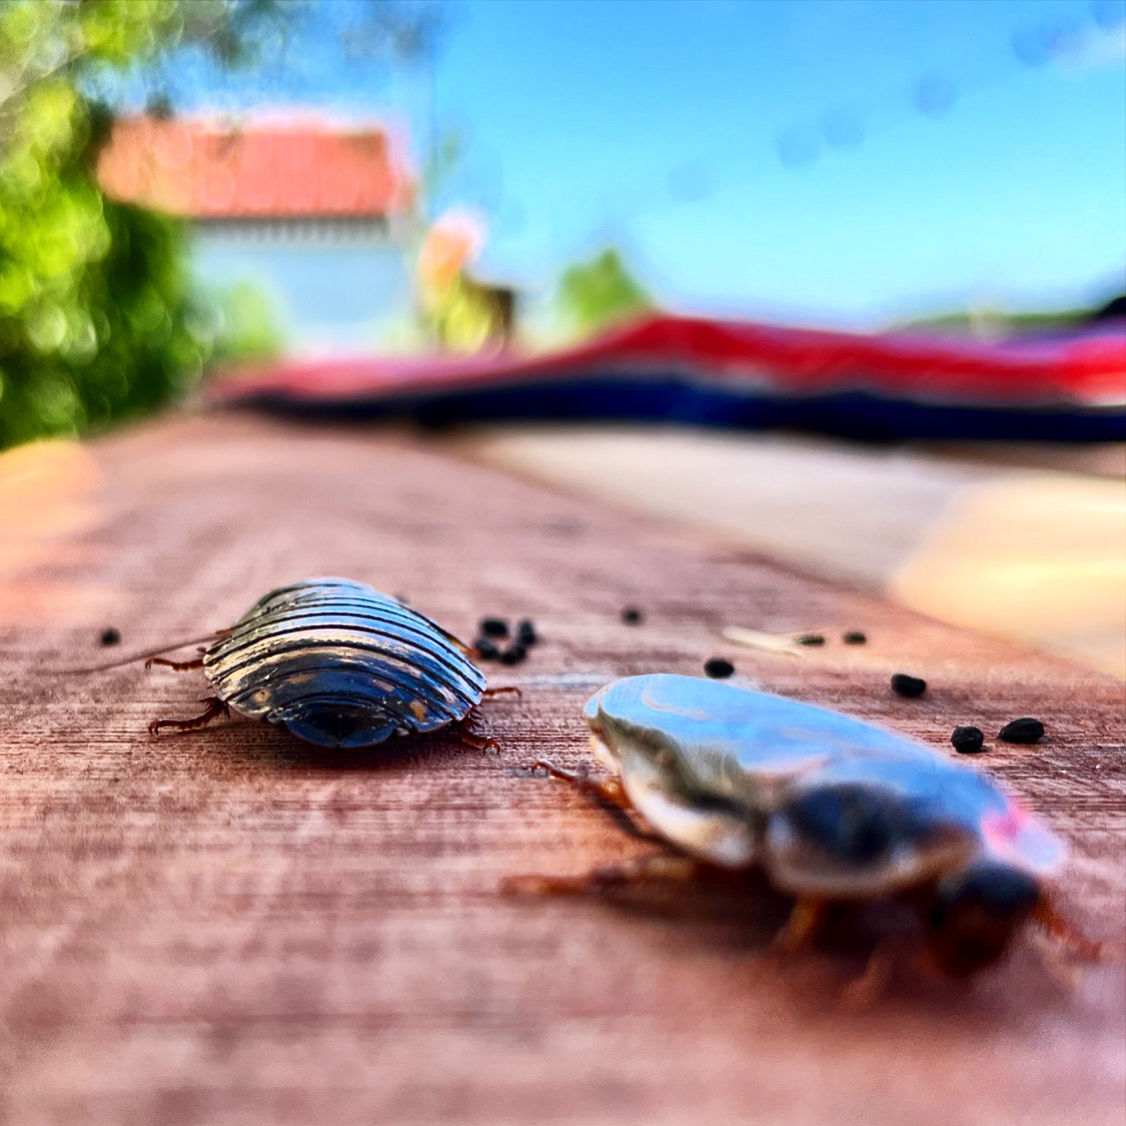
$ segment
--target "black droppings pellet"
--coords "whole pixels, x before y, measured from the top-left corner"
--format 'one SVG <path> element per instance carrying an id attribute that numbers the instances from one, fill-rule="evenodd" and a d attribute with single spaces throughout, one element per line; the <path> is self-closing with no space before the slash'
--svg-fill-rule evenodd
<path id="1" fill-rule="evenodd" d="M 527 654 L 526 648 L 522 645 L 518 643 L 513 643 L 500 653 L 500 663 L 507 665 L 514 665 L 520 663 L 526 658 Z"/>
<path id="2" fill-rule="evenodd" d="M 535 630 L 534 623 L 530 620 L 526 619 L 520 621 L 517 626 L 516 633 L 516 641 L 520 644 L 526 647 L 534 645 L 538 640 L 538 636 Z"/>
<path id="3" fill-rule="evenodd" d="M 621 614 L 621 618 L 622 622 L 628 625 L 639 625 L 643 620 L 643 614 L 638 608 L 630 606 L 622 609 Z"/>
<path id="4" fill-rule="evenodd" d="M 719 679 L 727 678 L 733 675 L 735 671 L 735 667 L 729 660 L 722 658 L 710 658 L 705 662 L 703 667 L 706 676 Z"/>
<path id="5" fill-rule="evenodd" d="M 950 741 L 957 752 L 964 754 L 975 754 L 983 751 L 984 735 L 979 727 L 966 725 L 956 727 L 952 733 Z"/>
<path id="6" fill-rule="evenodd" d="M 481 636 L 474 641 L 473 646 L 478 658 L 485 660 L 494 660 L 500 657 L 501 651 L 493 641 L 487 637 Z"/>
<path id="7" fill-rule="evenodd" d="M 1007 742 L 1021 744 L 1034 744 L 1044 735 L 1045 729 L 1043 723 L 1033 717 L 1022 717 L 1007 723 L 998 734 L 999 739 Z"/>
<path id="8" fill-rule="evenodd" d="M 905 697 L 919 697 L 926 691 L 926 683 L 923 679 L 898 672 L 891 677 L 891 688 L 898 694 Z"/>
<path id="9" fill-rule="evenodd" d="M 482 619 L 479 625 L 479 629 L 482 635 L 497 638 L 504 638 L 508 636 L 509 632 L 508 622 L 503 619 L 495 617 L 488 617 Z"/>
<path id="10" fill-rule="evenodd" d="M 799 644 L 807 646 L 821 646 L 825 644 L 825 640 L 824 635 L 813 633 L 799 635 L 796 640 Z"/>
<path id="11" fill-rule="evenodd" d="M 845 632 L 842 636 L 843 643 L 850 645 L 861 645 L 866 644 L 867 638 L 865 632 L 853 630 Z"/>
<path id="12" fill-rule="evenodd" d="M 99 639 L 102 646 L 114 646 L 120 643 L 121 639 L 120 631 L 113 627 L 109 627 L 102 632 Z"/>

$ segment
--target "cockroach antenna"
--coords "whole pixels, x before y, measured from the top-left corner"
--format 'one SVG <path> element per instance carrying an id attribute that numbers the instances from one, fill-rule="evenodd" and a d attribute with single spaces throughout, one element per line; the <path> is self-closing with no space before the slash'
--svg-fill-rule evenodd
<path id="1" fill-rule="evenodd" d="M 229 628 L 212 631 L 208 634 L 155 648 L 97 665 L 85 667 L 57 668 L 47 668 L 38 670 L 41 674 L 52 675 L 79 675 L 107 671 L 139 661 L 156 657 L 195 644 L 203 644 L 215 641 L 230 632 Z"/>

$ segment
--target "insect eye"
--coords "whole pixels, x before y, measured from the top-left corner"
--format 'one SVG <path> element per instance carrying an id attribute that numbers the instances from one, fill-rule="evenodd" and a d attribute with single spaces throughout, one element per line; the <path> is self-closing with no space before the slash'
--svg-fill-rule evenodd
<path id="1" fill-rule="evenodd" d="M 887 853 L 895 840 L 896 819 L 893 804 L 888 796 L 859 785 L 838 785 L 811 790 L 795 799 L 786 809 L 787 819 L 803 840 L 843 861 L 856 864 L 870 861 Z"/>

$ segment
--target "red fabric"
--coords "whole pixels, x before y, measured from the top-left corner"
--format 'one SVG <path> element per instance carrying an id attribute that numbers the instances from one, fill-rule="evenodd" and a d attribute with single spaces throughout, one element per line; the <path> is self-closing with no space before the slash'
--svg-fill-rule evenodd
<path id="1" fill-rule="evenodd" d="M 1126 336 L 1120 328 L 1063 338 L 992 344 L 901 334 L 866 335 L 657 315 L 578 347 L 535 355 L 506 352 L 471 356 L 367 357 L 281 363 L 212 380 L 208 392 L 219 401 L 269 392 L 313 400 L 348 400 L 443 387 L 450 388 L 620 370 L 666 372 L 673 368 L 708 379 L 749 380 L 774 386 L 783 392 L 808 393 L 863 388 L 921 399 L 1026 403 L 1071 400 L 1090 404 L 1126 402 Z"/>

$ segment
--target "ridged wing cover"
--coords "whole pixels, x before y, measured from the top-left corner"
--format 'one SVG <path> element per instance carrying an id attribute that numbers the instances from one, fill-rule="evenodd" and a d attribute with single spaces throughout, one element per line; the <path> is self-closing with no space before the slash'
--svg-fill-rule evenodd
<path id="1" fill-rule="evenodd" d="M 217 696 L 242 714 L 285 726 L 299 737 L 323 746 L 356 747 L 380 743 L 392 735 L 429 732 L 462 719 L 482 697 L 485 675 L 462 653 L 451 634 L 418 612 L 364 584 L 327 577 L 276 589 L 263 597 L 204 655 L 204 670 Z"/>

